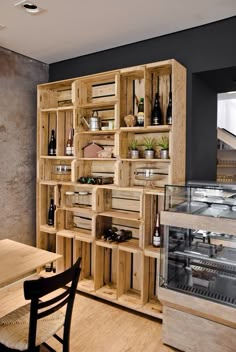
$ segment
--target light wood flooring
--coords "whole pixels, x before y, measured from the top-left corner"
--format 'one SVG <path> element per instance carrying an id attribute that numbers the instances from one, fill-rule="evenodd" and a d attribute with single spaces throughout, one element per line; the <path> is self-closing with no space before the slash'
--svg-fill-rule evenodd
<path id="1" fill-rule="evenodd" d="M 119 308 L 83 295 L 79 294 L 76 297 L 73 313 L 71 332 L 71 352 L 171 352 L 176 351 L 175 349 L 162 345 L 161 340 L 161 322 L 157 320 L 147 318 Z M 52 338 L 49 342 L 58 351 L 60 351 L 60 344 Z"/>
<path id="2" fill-rule="evenodd" d="M 79 293 L 76 296 L 72 319 L 71 334 L 70 352 L 172 352 L 177 350 L 164 346 L 161 342 L 161 333 L 162 325 L 160 321 L 136 314 L 131 311 L 123 309 L 118 306 L 108 304 L 105 302 Z M 5 287 L 0 290 L 0 317 L 26 303 L 23 294 L 23 280 L 18 283 Z M 56 349 L 57 352 L 61 352 L 61 345 L 53 338 L 48 341 L 52 347 Z M 46 349 L 41 348 L 41 352 L 46 352 Z"/>

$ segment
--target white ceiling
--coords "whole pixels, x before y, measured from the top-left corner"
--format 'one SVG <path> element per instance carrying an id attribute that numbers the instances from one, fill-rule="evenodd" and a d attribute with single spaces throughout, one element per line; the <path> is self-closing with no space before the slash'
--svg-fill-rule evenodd
<path id="1" fill-rule="evenodd" d="M 98 0 L 28 0 L 32 3 L 46 10 L 40 14 L 34 15 L 27 13 L 21 9 L 21 6 L 13 6 L 21 0 L 0 0 L 0 25 L 6 25 L 0 32 L 0 46 L 1 46 L 46 63 L 51 63 L 139 41 L 216 21 L 236 15 L 236 0 Z"/>

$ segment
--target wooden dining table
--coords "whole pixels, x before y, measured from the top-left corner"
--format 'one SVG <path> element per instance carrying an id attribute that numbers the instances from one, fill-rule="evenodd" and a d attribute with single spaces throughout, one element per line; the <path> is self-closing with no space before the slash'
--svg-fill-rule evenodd
<path id="1" fill-rule="evenodd" d="M 53 262 L 62 257 L 61 255 L 28 245 L 8 239 L 0 240 L 0 288 L 10 284 L 20 279 L 29 275 L 33 272 L 38 268 L 43 266 L 49 263 Z"/>

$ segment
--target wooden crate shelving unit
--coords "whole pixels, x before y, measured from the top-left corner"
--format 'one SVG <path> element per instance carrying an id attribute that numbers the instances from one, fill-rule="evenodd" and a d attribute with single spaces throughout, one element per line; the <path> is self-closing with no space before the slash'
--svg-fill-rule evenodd
<path id="1" fill-rule="evenodd" d="M 82 256 L 82 271 L 78 287 L 80 290 L 141 312 L 160 318 L 162 309 L 158 300 L 159 249 L 152 247 L 152 236 L 155 230 L 156 214 L 163 209 L 163 186 L 167 183 L 177 183 L 185 180 L 186 69 L 172 58 L 164 61 L 85 76 L 63 81 L 38 85 L 37 198 L 37 245 L 48 250 L 53 240 L 53 248 L 64 255 L 64 259 L 58 262 L 57 271 L 65 270 L 78 256 Z M 169 137 L 169 159 L 160 159 L 160 147 L 155 147 L 155 159 L 144 159 L 142 141 L 146 137 L 156 138 L 157 142 L 164 136 Z M 112 226 L 132 230 L 132 240 L 118 244 L 102 240 L 104 230 Z M 140 97 L 144 97 L 144 127 L 126 127 L 125 115 L 136 114 Z M 84 148 L 93 142 L 103 147 L 112 147 L 112 155 L 108 157 L 85 157 Z M 155 94 L 159 88 L 161 108 L 163 115 L 163 124 L 159 126 L 151 126 L 151 113 Z M 150 184 L 136 177 L 136 170 L 144 167 L 155 168 L 160 175 L 159 179 Z M 108 176 L 113 178 L 112 184 L 96 185 L 78 183 L 80 177 L 97 177 Z M 66 192 L 87 192 L 87 197 L 72 206 L 66 204 Z M 47 225 L 47 214 L 50 196 L 56 204 L 55 223 L 53 227 Z M 101 121 L 101 129 L 97 131 L 90 131 L 86 123 L 96 110 Z M 65 146 L 71 127 L 74 131 L 74 156 L 65 156 Z M 52 129 L 56 130 L 57 156 L 48 156 L 48 144 Z M 140 159 L 130 159 L 129 146 L 132 139 L 138 139 L 141 155 Z M 166 125 L 166 115 L 170 86 L 172 90 L 172 104 L 173 120 L 172 125 Z M 57 173 L 57 165 L 65 165 L 68 169 L 67 173 Z"/>

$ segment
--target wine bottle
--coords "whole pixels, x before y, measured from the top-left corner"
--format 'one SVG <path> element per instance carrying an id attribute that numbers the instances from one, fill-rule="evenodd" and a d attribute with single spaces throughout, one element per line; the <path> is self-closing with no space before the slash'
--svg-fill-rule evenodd
<path id="1" fill-rule="evenodd" d="M 51 131 L 51 136 L 48 147 L 48 155 L 51 156 L 55 156 L 56 154 L 56 143 L 55 132 L 53 128 Z"/>
<path id="2" fill-rule="evenodd" d="M 50 204 L 48 212 L 48 224 L 49 226 L 53 226 L 54 224 L 54 216 L 55 208 L 54 201 L 52 198 L 50 201 Z"/>
<path id="3" fill-rule="evenodd" d="M 72 156 L 73 154 L 73 129 L 71 128 L 69 132 L 69 134 L 66 145 L 66 153 L 64 153 L 68 156 Z"/>
<path id="4" fill-rule="evenodd" d="M 160 104 L 159 86 L 159 76 L 158 78 L 158 90 L 155 95 L 154 105 L 153 106 L 151 118 L 151 125 L 157 126 L 158 125 L 162 125 L 163 123 L 163 118 L 161 109 Z"/>
<path id="5" fill-rule="evenodd" d="M 159 216 L 157 213 L 156 226 L 155 231 L 153 237 L 153 246 L 155 247 L 159 247 L 160 245 L 160 238 L 159 223 Z"/>
<path id="6" fill-rule="evenodd" d="M 140 98 L 140 100 L 138 106 L 137 122 L 137 125 L 140 127 L 144 126 L 144 98 Z"/>
<path id="7" fill-rule="evenodd" d="M 131 238 L 132 238 L 132 232 L 128 230 L 126 230 L 120 229 L 122 230 L 118 230 L 116 233 L 115 240 L 118 242 L 123 242 Z"/>
<path id="8" fill-rule="evenodd" d="M 168 125 L 172 125 L 172 96 L 171 81 L 171 74 L 170 77 L 170 84 L 169 99 L 167 110 L 166 117 L 166 122 Z"/>
<path id="9" fill-rule="evenodd" d="M 158 91 L 155 95 L 155 99 L 154 104 L 152 111 L 152 115 L 151 124 L 154 125 L 154 126 L 163 124 L 162 119 L 162 114 L 160 106 L 159 94 Z"/>

